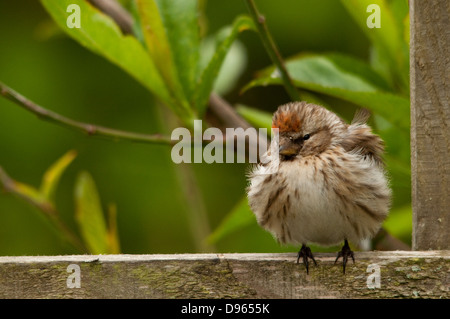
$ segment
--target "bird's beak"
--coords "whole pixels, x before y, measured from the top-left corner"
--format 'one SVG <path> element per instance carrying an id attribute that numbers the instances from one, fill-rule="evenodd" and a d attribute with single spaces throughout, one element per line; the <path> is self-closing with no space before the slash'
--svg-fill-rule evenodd
<path id="1" fill-rule="evenodd" d="M 296 155 L 298 152 L 298 148 L 293 145 L 289 143 L 289 144 L 280 145 L 279 149 L 279 153 L 280 155 L 289 156 Z"/>

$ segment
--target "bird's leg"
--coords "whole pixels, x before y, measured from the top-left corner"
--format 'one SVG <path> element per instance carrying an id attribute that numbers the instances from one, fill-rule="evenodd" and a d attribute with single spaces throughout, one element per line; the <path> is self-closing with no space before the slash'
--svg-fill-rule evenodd
<path id="1" fill-rule="evenodd" d="M 350 248 L 347 240 L 345 238 L 345 242 L 344 245 L 341 250 L 342 251 L 339 251 L 336 259 L 335 261 L 335 265 L 336 263 L 341 256 L 343 259 L 343 273 L 345 274 L 346 265 L 349 255 L 352 259 L 354 264 L 355 260 L 353 251 Z"/>
<path id="2" fill-rule="evenodd" d="M 309 265 L 308 258 L 311 258 L 313 261 L 315 265 L 317 265 L 310 248 L 303 244 L 298 254 L 297 262 L 298 264 L 301 257 L 306 268 L 307 274 L 309 274 Z"/>

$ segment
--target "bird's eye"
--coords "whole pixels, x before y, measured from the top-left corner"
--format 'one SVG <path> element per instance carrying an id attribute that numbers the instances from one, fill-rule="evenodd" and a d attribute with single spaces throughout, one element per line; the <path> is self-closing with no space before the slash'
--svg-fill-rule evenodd
<path id="1" fill-rule="evenodd" d="M 308 140 L 310 138 L 310 134 L 307 134 L 303 136 L 303 140 Z"/>
<path id="2" fill-rule="evenodd" d="M 291 140 L 293 140 L 293 137 L 291 136 L 289 136 L 289 140 L 293 141 Z"/>

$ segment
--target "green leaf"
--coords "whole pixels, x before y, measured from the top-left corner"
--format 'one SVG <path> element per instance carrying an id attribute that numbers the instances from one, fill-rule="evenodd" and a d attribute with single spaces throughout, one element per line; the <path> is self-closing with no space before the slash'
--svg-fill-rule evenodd
<path id="1" fill-rule="evenodd" d="M 390 4 L 385 0 L 340 0 L 344 6 L 370 40 L 379 59 L 377 63 L 386 63 L 391 71 L 392 82 L 397 84 L 401 92 L 407 97 L 409 93 L 409 51 L 407 43 L 404 40 L 404 29 L 402 25 L 408 8 L 406 0 L 394 1 L 395 5 Z M 367 20 L 373 12 L 367 12 L 367 7 L 372 4 L 379 5 L 381 23 L 380 28 L 369 28 L 367 24 Z"/>
<path id="2" fill-rule="evenodd" d="M 195 41 L 192 30 L 194 24 L 198 28 L 195 19 L 196 13 L 195 0 L 188 0 L 179 2 L 171 0 L 166 1 L 150 0 L 136 0 L 140 17 L 142 30 L 144 34 L 144 39 L 151 57 L 168 86 L 174 94 L 178 94 L 182 96 L 185 88 L 181 87 L 183 83 L 190 87 L 195 81 L 195 74 L 197 66 L 197 60 L 199 40 Z M 178 17 L 179 25 L 173 23 Z M 189 60 L 194 65 L 187 65 Z M 192 82 L 187 84 L 189 78 Z M 192 16 L 194 19 L 190 21 Z M 187 39 L 183 39 L 184 35 Z"/>
<path id="3" fill-rule="evenodd" d="M 196 83 L 199 64 L 200 40 L 200 30 L 198 18 L 199 14 L 197 0 L 156 0 L 163 20 L 167 36 L 170 43 L 171 50 L 174 55 L 174 60 L 180 81 L 183 87 L 188 100 L 192 100 Z"/>
<path id="4" fill-rule="evenodd" d="M 36 188 L 30 185 L 16 181 L 13 181 L 13 192 L 17 195 L 33 205 L 39 207 L 46 207 L 53 211 L 53 204 L 48 201 Z M 49 211 L 45 211 L 46 213 Z"/>
<path id="5" fill-rule="evenodd" d="M 213 233 L 207 239 L 210 244 L 214 244 L 220 240 L 224 237 L 232 233 L 237 230 L 254 223 L 257 223 L 254 215 L 251 211 L 246 197 L 241 200 L 231 212 L 225 217 L 221 223 Z"/>
<path id="6" fill-rule="evenodd" d="M 199 115 L 201 116 L 205 113 L 208 103 L 209 97 L 212 91 L 220 70 L 230 48 L 234 41 L 240 33 L 246 30 L 256 30 L 252 19 L 247 16 L 239 16 L 234 22 L 232 26 L 225 27 L 224 29 L 220 30 L 216 36 L 216 41 L 218 44 L 214 54 L 206 67 L 202 71 L 199 82 L 197 84 L 197 88 L 195 94 L 194 103 Z"/>
<path id="7" fill-rule="evenodd" d="M 292 57 L 287 60 L 286 65 L 289 71 L 295 73 L 292 75 L 295 79 L 307 82 L 313 82 L 326 87 L 335 87 L 349 90 L 366 92 L 379 90 L 388 91 L 390 90 L 388 83 L 380 76 L 366 63 L 358 59 L 345 55 L 333 53 L 327 54 L 302 54 Z M 279 77 L 274 67 L 270 67 L 260 72 L 259 76 L 266 76 Z"/>
<path id="8" fill-rule="evenodd" d="M 310 55 L 295 57 L 287 61 L 286 66 L 296 86 L 305 89 L 335 97 L 370 109 L 384 118 L 394 125 L 402 129 L 405 134 L 409 134 L 409 99 L 400 96 L 389 92 L 387 83 L 380 77 L 366 64 L 354 58 L 333 54 L 326 55 Z M 283 85 L 278 72 L 272 66 L 262 72 L 259 78 L 248 84 L 244 90 L 257 86 L 278 85 Z"/>
<path id="9" fill-rule="evenodd" d="M 75 204 L 76 208 L 75 213 L 75 217 L 80 229 L 83 238 L 89 250 L 92 254 L 103 254 L 111 252 L 108 245 L 108 233 L 98 192 L 95 183 L 90 174 L 86 172 L 82 172 L 78 176 L 75 187 Z"/>
<path id="10" fill-rule="evenodd" d="M 86 1 L 82 0 L 41 0 L 42 4 L 59 26 L 63 30 L 70 36 L 82 45 L 93 52 L 102 56 L 111 62 L 117 65 L 132 76 L 143 85 L 152 92 L 162 101 L 169 105 L 173 104 L 172 98 L 157 70 L 154 64 L 149 57 L 145 49 L 135 37 L 128 35 L 124 36 L 113 20 L 98 10 Z M 67 21 L 72 12 L 67 12 L 68 6 L 74 4 L 80 6 L 81 28 L 68 28 Z"/>
<path id="11" fill-rule="evenodd" d="M 200 40 L 197 5 L 197 0 L 137 0 L 137 6 L 140 17 L 141 26 L 148 52 L 177 102 L 177 108 L 185 112 L 189 112 L 190 108 L 189 102 L 192 98 L 197 77 L 199 58 Z"/>
<path id="12" fill-rule="evenodd" d="M 64 155 L 45 172 L 40 189 L 40 192 L 44 198 L 45 198 L 49 201 L 53 202 L 55 192 L 60 179 L 66 168 L 70 165 L 77 155 L 76 151 L 72 150 Z"/>
<path id="13" fill-rule="evenodd" d="M 34 187 L 24 183 L 19 182 L 13 179 L 5 172 L 0 165 L 0 191 L 4 189 L 6 192 L 10 192 L 34 206 L 39 208 L 48 215 L 54 214 L 55 212 L 53 204 L 48 201 L 41 193 L 41 192 Z"/>
<path id="14" fill-rule="evenodd" d="M 240 41 L 236 39 L 231 46 L 220 68 L 220 70 L 214 82 L 213 91 L 219 95 L 223 96 L 230 92 L 235 87 L 240 76 L 244 73 L 247 63 L 247 56 L 245 46 Z M 203 69 L 206 67 L 216 51 L 216 37 L 211 36 L 203 40 L 201 48 L 201 68 Z"/>

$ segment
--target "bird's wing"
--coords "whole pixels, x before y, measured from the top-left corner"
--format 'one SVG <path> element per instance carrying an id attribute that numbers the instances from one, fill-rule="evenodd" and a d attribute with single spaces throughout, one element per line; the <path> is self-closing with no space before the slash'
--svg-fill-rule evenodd
<path id="1" fill-rule="evenodd" d="M 383 165 L 383 161 L 382 157 L 384 152 L 384 143 L 382 139 L 378 136 L 372 133 L 371 129 L 365 122 L 361 122 L 361 120 L 366 119 L 367 121 L 367 114 L 356 114 L 353 122 L 348 127 L 346 136 L 340 145 L 348 152 L 357 152 L 366 158 L 373 160 L 378 164 Z"/>

